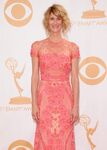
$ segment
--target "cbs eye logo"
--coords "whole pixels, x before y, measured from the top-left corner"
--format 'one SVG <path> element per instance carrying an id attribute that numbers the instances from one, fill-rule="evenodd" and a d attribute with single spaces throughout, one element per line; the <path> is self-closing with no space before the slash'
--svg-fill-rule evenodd
<path id="1" fill-rule="evenodd" d="M 19 27 L 26 25 L 30 20 L 32 18 L 32 14 L 33 12 L 32 7 L 29 1 L 27 0 L 22 1 L 24 0 L 8 0 L 5 5 L 4 10 L 4 15 L 6 19 L 11 25 Z"/>
<path id="2" fill-rule="evenodd" d="M 85 83 L 90 85 L 94 85 L 98 84 L 103 81 L 106 76 L 107 72 L 107 67 L 103 60 L 97 57 L 91 56 L 93 57 L 88 57 L 81 62 L 79 66 L 80 69 L 79 74 L 81 80 Z M 87 67 L 84 67 L 85 66 Z"/>
<path id="3" fill-rule="evenodd" d="M 22 140 L 16 140 L 18 141 L 14 141 L 9 147 L 8 150 L 34 150 L 32 146 L 28 141 Z"/>

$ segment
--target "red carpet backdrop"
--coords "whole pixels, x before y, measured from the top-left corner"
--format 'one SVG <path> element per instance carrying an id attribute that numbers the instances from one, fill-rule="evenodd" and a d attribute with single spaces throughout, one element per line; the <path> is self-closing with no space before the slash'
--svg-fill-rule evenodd
<path id="1" fill-rule="evenodd" d="M 76 42 L 79 46 L 81 55 L 79 65 L 80 94 L 80 120 L 79 124 L 75 126 L 75 130 L 76 150 L 106 150 L 107 148 L 106 140 L 107 130 L 106 112 L 107 108 L 107 94 L 106 90 L 107 84 L 107 0 L 49 0 L 0 0 L 0 41 L 0 150 L 11 150 L 20 149 L 33 150 L 33 140 L 35 132 L 36 125 L 31 116 L 31 69 L 31 65 L 30 50 L 32 42 L 46 38 L 45 30 L 44 30 L 42 22 L 44 12 L 51 4 L 56 3 L 63 5 L 67 10 L 71 20 L 72 24 L 71 29 L 65 38 L 71 41 Z"/>

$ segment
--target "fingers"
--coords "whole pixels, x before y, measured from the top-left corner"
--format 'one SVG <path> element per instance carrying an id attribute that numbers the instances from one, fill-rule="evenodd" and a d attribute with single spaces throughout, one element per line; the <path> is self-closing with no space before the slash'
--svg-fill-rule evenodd
<path id="1" fill-rule="evenodd" d="M 77 125 L 79 122 L 79 120 L 76 120 L 74 123 L 74 125 Z"/>
<path id="2" fill-rule="evenodd" d="M 38 122 L 39 120 L 39 112 L 36 112 L 36 114 L 32 114 L 32 117 L 34 121 Z"/>
<path id="3" fill-rule="evenodd" d="M 75 125 L 79 123 L 79 116 L 75 116 L 74 119 L 74 123 Z"/>
<path id="4" fill-rule="evenodd" d="M 75 125 L 79 123 L 79 116 L 78 115 L 74 115 L 72 112 L 71 117 L 72 124 L 73 122 Z"/>
<path id="5" fill-rule="evenodd" d="M 40 117 L 39 115 L 39 112 L 36 113 L 37 119 L 38 122 Z"/>

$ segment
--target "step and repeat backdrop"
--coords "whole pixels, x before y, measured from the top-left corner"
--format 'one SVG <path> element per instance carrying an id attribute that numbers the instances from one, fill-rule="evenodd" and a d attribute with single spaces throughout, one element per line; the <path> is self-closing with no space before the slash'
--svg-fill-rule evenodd
<path id="1" fill-rule="evenodd" d="M 32 69 L 31 64 L 30 50 L 32 42 L 46 38 L 45 30 L 42 23 L 43 15 L 46 9 L 51 5 L 55 3 L 63 5 L 67 10 L 72 23 L 71 29 L 65 38 L 71 41 L 75 42 L 79 45 L 81 57 L 80 56 L 79 69 L 80 91 L 80 120 L 79 124 L 75 126 L 75 130 L 76 150 L 106 150 L 107 148 L 106 140 L 107 132 L 106 109 L 107 111 L 107 93 L 106 89 L 107 85 L 107 0 L 39 0 L 0 0 L 0 150 L 33 150 L 34 134 L 35 133 L 36 123 L 32 120 L 31 113 L 31 73 Z"/>

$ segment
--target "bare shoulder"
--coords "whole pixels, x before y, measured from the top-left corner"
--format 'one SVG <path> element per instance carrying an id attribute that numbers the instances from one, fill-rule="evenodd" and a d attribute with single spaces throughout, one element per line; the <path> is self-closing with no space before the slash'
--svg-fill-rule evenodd
<path id="1" fill-rule="evenodd" d="M 33 44 L 39 44 L 44 42 L 46 40 L 44 39 L 40 40 L 37 40 L 32 43 Z"/>

